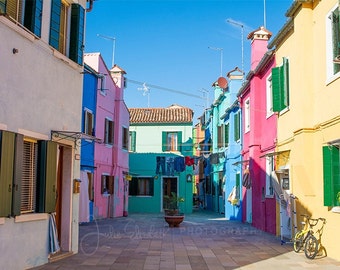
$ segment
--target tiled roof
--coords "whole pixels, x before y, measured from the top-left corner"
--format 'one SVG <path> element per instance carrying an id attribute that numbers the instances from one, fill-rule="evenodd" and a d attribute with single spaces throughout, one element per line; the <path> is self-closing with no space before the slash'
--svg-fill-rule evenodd
<path id="1" fill-rule="evenodd" d="M 129 108 L 130 116 L 130 124 L 147 123 L 192 123 L 193 115 L 193 111 L 189 108 L 176 105 L 172 105 L 167 108 Z"/>

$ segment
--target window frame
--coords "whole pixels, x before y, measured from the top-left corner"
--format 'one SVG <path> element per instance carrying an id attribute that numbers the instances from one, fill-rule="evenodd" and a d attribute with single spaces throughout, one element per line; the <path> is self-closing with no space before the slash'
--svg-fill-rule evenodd
<path id="1" fill-rule="evenodd" d="M 105 121 L 104 126 L 104 143 L 107 145 L 113 145 L 114 143 L 114 121 L 111 121 L 113 120 L 107 117 L 106 117 L 104 121 Z"/>
<path id="2" fill-rule="evenodd" d="M 127 150 L 129 149 L 129 128 L 128 128 L 124 126 L 122 126 L 122 149 Z"/>
<path id="3" fill-rule="evenodd" d="M 140 176 L 136 177 L 132 177 L 132 178 L 129 184 L 129 196 L 144 197 L 153 197 L 154 195 L 154 177 L 150 176 Z M 143 186 L 142 190 L 141 186 Z"/>
<path id="4" fill-rule="evenodd" d="M 182 132 L 180 131 L 163 131 L 162 134 L 162 151 L 165 152 L 179 152 L 181 151 L 182 137 Z M 174 136 L 173 138 L 170 136 L 170 139 L 169 137 L 169 135 L 175 135 Z M 170 142 L 169 143 L 169 138 L 170 140 Z"/>
<path id="5" fill-rule="evenodd" d="M 265 193 L 265 197 L 268 198 L 274 198 L 274 189 L 273 185 L 272 172 L 276 170 L 275 169 L 274 156 L 267 156 L 266 159 L 266 178 Z"/>
<path id="6" fill-rule="evenodd" d="M 86 108 L 84 110 L 84 133 L 91 136 L 94 136 L 94 115 L 92 111 Z"/>
<path id="7" fill-rule="evenodd" d="M 266 117 L 268 118 L 274 114 L 273 107 L 273 97 L 272 80 L 272 74 L 270 74 L 266 79 Z"/>
<path id="8" fill-rule="evenodd" d="M 330 82 L 335 79 L 339 77 L 340 77 L 340 64 L 337 64 L 332 61 L 336 58 L 336 56 L 340 55 L 340 47 L 338 48 L 338 52 L 336 52 L 334 43 L 339 43 L 340 41 L 340 25 L 338 20 L 337 24 L 337 28 L 338 34 L 334 33 L 334 24 L 336 24 L 336 22 L 334 23 L 332 19 L 335 12 L 338 11 L 338 18 L 337 18 L 339 21 L 340 13 L 340 5 L 336 4 L 326 15 L 325 21 L 326 27 L 326 62 L 327 78 L 327 82 Z M 337 41 L 334 41 L 334 35 L 337 35 Z"/>

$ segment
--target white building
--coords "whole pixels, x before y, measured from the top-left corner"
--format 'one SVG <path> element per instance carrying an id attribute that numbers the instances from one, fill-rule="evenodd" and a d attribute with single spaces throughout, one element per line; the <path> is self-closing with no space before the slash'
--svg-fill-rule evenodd
<path id="1" fill-rule="evenodd" d="M 0 261 L 1 269 L 23 269 L 47 263 L 49 258 L 64 253 L 76 253 L 78 249 L 78 227 L 79 195 L 77 191 L 77 180 L 80 176 L 79 140 L 82 136 L 81 129 L 83 51 L 86 12 L 92 8 L 92 1 L 82 0 L 0 0 L 0 35 L 1 39 L 0 54 L 0 185 Z M 53 232 L 59 233 L 56 239 L 50 238 L 50 227 L 51 213 L 55 213 L 56 228 Z M 50 241 L 58 239 L 57 244 L 51 249 Z M 56 253 L 59 245 L 61 251 Z"/>

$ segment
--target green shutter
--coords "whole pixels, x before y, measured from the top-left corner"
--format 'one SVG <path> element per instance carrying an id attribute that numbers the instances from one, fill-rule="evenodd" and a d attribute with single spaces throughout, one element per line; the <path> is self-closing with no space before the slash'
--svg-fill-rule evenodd
<path id="1" fill-rule="evenodd" d="M 324 206 L 332 206 L 337 205 L 336 200 L 336 195 L 339 190 L 340 192 L 340 187 L 339 164 L 339 148 L 332 146 L 323 146 L 323 167 L 324 189 Z"/>
<path id="2" fill-rule="evenodd" d="M 237 141 L 240 139 L 240 113 L 238 112 L 234 114 L 234 140 Z"/>
<path id="3" fill-rule="evenodd" d="M 0 191 L 0 217 L 11 217 L 12 200 L 13 180 L 14 156 L 15 133 L 10 132 L 6 131 L 0 131 Z"/>
<path id="4" fill-rule="evenodd" d="M 50 31 L 49 44 L 54 48 L 58 50 L 59 50 L 59 46 L 60 28 L 61 8 L 61 0 L 52 0 L 51 7 L 51 12 L 50 27 Z"/>
<path id="5" fill-rule="evenodd" d="M 282 97 L 283 95 L 282 104 L 283 108 L 285 108 L 289 106 L 289 63 L 287 58 L 283 58 L 282 77 L 282 82 L 283 86 Z"/>
<path id="6" fill-rule="evenodd" d="M 225 146 L 228 146 L 229 144 L 229 123 L 226 123 L 224 126 L 224 138 Z"/>
<path id="7" fill-rule="evenodd" d="M 1 14 L 5 13 L 6 9 L 6 0 L 0 0 L 0 14 Z"/>
<path id="8" fill-rule="evenodd" d="M 178 143 L 177 147 L 177 151 L 181 151 L 182 153 L 182 143 L 183 145 L 182 138 L 182 131 L 178 131 L 177 134 L 177 143 Z"/>
<path id="9" fill-rule="evenodd" d="M 56 194 L 57 172 L 57 143 L 50 141 L 39 141 L 38 145 L 39 149 L 38 156 L 38 172 L 37 191 L 38 197 L 37 208 L 37 212 L 41 212 L 50 213 L 55 211 L 56 201 Z"/>
<path id="10" fill-rule="evenodd" d="M 82 65 L 83 61 L 84 33 L 84 18 L 85 14 L 84 9 L 81 5 L 77 4 L 72 4 L 71 13 L 71 21 L 70 42 L 70 47 L 69 58 L 74 61 L 80 65 Z"/>
<path id="11" fill-rule="evenodd" d="M 167 151 L 167 132 L 162 132 L 162 150 L 163 152 Z"/>
<path id="12" fill-rule="evenodd" d="M 23 158 L 24 140 L 24 136 L 20 134 L 16 134 L 15 143 L 15 156 L 14 171 L 13 194 L 12 199 L 13 203 L 12 210 L 12 215 L 15 216 L 20 215 L 21 209 L 21 194 L 22 178 Z"/>
<path id="13" fill-rule="evenodd" d="M 272 69 L 272 90 L 273 106 L 273 110 L 274 112 L 278 112 L 281 111 L 280 100 L 280 67 L 276 67 Z"/>
<path id="14" fill-rule="evenodd" d="M 42 10 L 43 4 L 42 0 L 30 0 L 32 1 L 27 1 L 26 0 L 25 5 L 24 26 L 30 30 L 32 32 L 39 37 L 41 36 Z"/>

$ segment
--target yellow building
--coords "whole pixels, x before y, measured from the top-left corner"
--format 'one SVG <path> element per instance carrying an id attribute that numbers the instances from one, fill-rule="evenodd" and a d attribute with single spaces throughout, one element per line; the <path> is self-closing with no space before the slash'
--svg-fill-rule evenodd
<path id="1" fill-rule="evenodd" d="M 337 231 L 340 223 L 340 214 L 338 209 L 337 194 L 340 189 L 339 159 L 340 131 L 340 62 L 338 57 L 340 52 L 339 0 L 295 0 L 286 14 L 288 21 L 268 46 L 276 51 L 277 72 L 281 79 L 278 92 L 273 91 L 274 103 L 274 109 L 278 114 L 278 128 L 276 158 L 276 171 L 285 196 L 290 194 L 290 199 L 286 200 L 289 212 L 287 221 L 290 225 L 291 235 L 297 230 L 301 228 L 302 214 L 306 214 L 316 218 L 321 217 L 326 218 L 327 222 L 324 227 L 321 239 L 321 243 L 327 252 L 327 256 L 340 260 L 340 235 Z M 284 225 L 283 220 L 278 220 L 278 234 Z M 278 206 L 278 210 L 283 210 Z"/>

